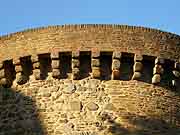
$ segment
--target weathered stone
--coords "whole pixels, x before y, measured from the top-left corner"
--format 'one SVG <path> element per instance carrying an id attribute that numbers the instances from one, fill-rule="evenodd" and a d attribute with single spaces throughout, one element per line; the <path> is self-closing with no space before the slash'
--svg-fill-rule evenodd
<path id="1" fill-rule="evenodd" d="M 120 63 L 121 65 L 120 60 L 116 59 L 113 59 L 112 64 L 112 70 L 116 69 L 114 70 L 116 70 L 120 68 Z"/>
<path id="2" fill-rule="evenodd" d="M 72 58 L 78 58 L 80 54 L 80 51 L 78 50 L 74 51 L 72 51 Z"/>
<path id="3" fill-rule="evenodd" d="M 60 77 L 60 73 L 61 74 L 59 69 L 52 69 L 52 76 L 56 78 Z"/>
<path id="4" fill-rule="evenodd" d="M 34 64 L 33 62 L 33 69 L 39 69 L 40 67 L 40 63 L 39 62 L 35 62 Z"/>
<path id="5" fill-rule="evenodd" d="M 0 62 L 0 69 L 4 68 L 3 67 L 3 62 Z"/>
<path id="6" fill-rule="evenodd" d="M 8 84 L 7 79 L 5 78 L 0 78 L 0 85 L 4 86 Z"/>
<path id="7" fill-rule="evenodd" d="M 72 59 L 72 68 L 75 68 L 80 66 L 80 62 L 79 59 Z"/>
<path id="8" fill-rule="evenodd" d="M 92 61 L 91 66 L 94 67 L 99 67 L 100 65 L 100 60 L 98 59 L 92 59 Z"/>
<path id="9" fill-rule="evenodd" d="M 177 81 L 176 80 L 172 80 L 172 86 L 176 87 L 177 85 Z"/>
<path id="10" fill-rule="evenodd" d="M 6 70 L 2 69 L 0 71 L 0 78 L 4 78 L 5 76 L 5 71 Z"/>
<path id="11" fill-rule="evenodd" d="M 134 66 L 133 67 L 134 72 L 137 72 L 142 71 L 143 66 L 141 62 L 135 62 Z"/>
<path id="12" fill-rule="evenodd" d="M 100 69 L 99 67 L 93 67 L 92 70 L 92 77 L 95 78 L 100 78 L 101 74 Z"/>
<path id="13" fill-rule="evenodd" d="M 21 65 L 20 65 L 16 65 L 15 68 L 16 73 L 24 71 L 23 70 Z"/>
<path id="14" fill-rule="evenodd" d="M 118 70 L 112 70 L 112 80 L 115 80 L 120 78 L 120 71 Z"/>
<path id="15" fill-rule="evenodd" d="M 71 94 L 75 92 L 76 90 L 76 88 L 74 84 L 71 83 L 67 85 L 63 90 L 64 93 Z"/>
<path id="16" fill-rule="evenodd" d="M 97 51 L 92 51 L 92 58 L 99 58 L 100 57 L 100 53 L 97 49 Z"/>
<path id="17" fill-rule="evenodd" d="M 59 59 L 59 52 L 52 51 L 51 54 L 51 59 Z"/>
<path id="18" fill-rule="evenodd" d="M 141 76 L 141 72 L 134 72 L 133 76 L 132 77 L 133 80 L 139 79 Z"/>
<path id="19" fill-rule="evenodd" d="M 180 76 L 180 72 L 176 71 L 178 70 L 173 70 L 173 73 L 175 77 L 179 78 Z"/>
<path id="20" fill-rule="evenodd" d="M 36 80 L 40 80 L 41 78 L 41 73 L 39 69 L 35 69 L 34 71 L 33 69 L 33 74 Z"/>
<path id="21" fill-rule="evenodd" d="M 153 74 L 163 74 L 164 70 L 161 65 L 155 65 L 155 67 L 153 69 Z"/>
<path id="22" fill-rule="evenodd" d="M 75 101 L 72 101 L 69 103 L 70 107 L 70 111 L 81 111 L 82 107 L 82 105 L 81 101 L 77 100 L 73 100 Z"/>
<path id="23" fill-rule="evenodd" d="M 58 60 L 52 60 L 52 64 L 51 64 L 53 69 L 58 69 L 60 66 L 60 61 Z"/>
<path id="24" fill-rule="evenodd" d="M 111 103 L 109 103 L 105 105 L 104 109 L 107 110 L 112 111 L 116 111 L 116 107 Z"/>
<path id="25" fill-rule="evenodd" d="M 52 89 L 48 88 L 41 87 L 39 90 L 39 94 L 43 96 L 44 97 L 50 97 L 51 95 L 51 90 Z"/>
<path id="26" fill-rule="evenodd" d="M 14 58 L 13 60 L 13 64 L 16 65 L 20 65 L 20 63 L 21 63 L 19 58 Z"/>
<path id="27" fill-rule="evenodd" d="M 160 74 L 155 74 L 152 79 L 152 83 L 155 84 L 160 83 L 161 78 Z"/>
<path id="28" fill-rule="evenodd" d="M 88 103 L 87 106 L 88 110 L 93 111 L 97 111 L 99 107 L 96 103 L 92 102 Z"/>
<path id="29" fill-rule="evenodd" d="M 35 63 L 39 61 L 38 55 L 32 55 L 31 58 L 32 63 Z"/>
<path id="30" fill-rule="evenodd" d="M 120 59 L 122 54 L 123 53 L 115 51 L 114 53 L 113 51 L 113 59 Z"/>
<path id="31" fill-rule="evenodd" d="M 179 72 L 180 70 L 180 63 L 179 62 L 175 62 L 174 68 L 178 70 Z"/>
<path id="32" fill-rule="evenodd" d="M 19 73 L 16 74 L 16 82 L 21 85 L 27 82 L 27 77 L 23 74 L 19 72 Z"/>
<path id="33" fill-rule="evenodd" d="M 143 59 L 143 55 L 135 54 L 134 59 L 135 63 L 137 61 L 142 61 Z"/>
<path id="34" fill-rule="evenodd" d="M 72 79 L 74 80 L 79 79 L 80 75 L 79 77 L 79 71 L 80 73 L 79 68 L 73 68 L 72 71 Z"/>
<path id="35" fill-rule="evenodd" d="M 166 61 L 162 58 L 156 58 L 155 60 L 155 64 L 164 64 L 165 62 Z"/>

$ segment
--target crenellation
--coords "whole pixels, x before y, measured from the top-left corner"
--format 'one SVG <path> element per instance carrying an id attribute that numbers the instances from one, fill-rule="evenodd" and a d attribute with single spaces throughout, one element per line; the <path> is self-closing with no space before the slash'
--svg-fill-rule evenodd
<path id="1" fill-rule="evenodd" d="M 124 58 L 128 60 L 128 57 L 132 57 L 133 54 L 125 53 L 123 52 L 113 51 L 113 54 L 111 51 L 107 52 L 95 50 L 94 50 L 87 54 L 91 56 L 91 72 L 92 78 L 95 78 L 100 79 L 108 77 L 106 73 L 111 71 L 103 71 L 109 69 L 104 69 L 101 62 L 102 57 L 107 56 L 112 53 L 111 73 L 111 77 L 109 77 L 113 80 L 122 80 L 121 65 Z M 71 66 L 72 70 L 71 74 L 71 78 L 76 80 L 82 78 L 82 67 L 80 60 L 83 55 L 79 55 L 83 52 L 85 51 L 78 50 L 78 51 L 67 52 L 63 52 L 59 53 L 59 52 L 54 53 L 54 52 L 50 54 L 51 60 L 52 76 L 55 78 L 67 78 L 64 71 L 62 71 L 66 69 L 62 68 L 61 64 L 65 64 L 60 60 L 60 55 L 61 53 L 61 57 L 65 56 L 71 57 Z M 137 80 L 141 79 L 142 75 L 143 68 L 143 55 L 135 54 L 133 55 L 134 62 L 132 63 L 133 67 L 133 71 L 132 80 Z M 165 64 L 165 59 L 158 57 L 154 60 L 155 64 L 153 68 L 153 74 L 152 83 L 155 84 L 160 83 L 161 77 L 164 71 L 163 65 Z M 31 58 L 33 74 L 37 80 L 41 79 L 43 76 L 41 63 L 39 57 L 44 58 L 48 57 L 44 54 L 39 54 L 41 55 L 32 55 Z M 13 59 L 13 63 L 15 67 L 16 77 L 16 81 L 20 83 L 18 84 L 23 84 L 27 82 L 27 80 L 28 76 L 23 74 L 25 74 L 23 70 L 21 59 L 26 57 L 23 57 L 18 59 Z M 180 73 L 179 62 L 174 62 L 174 70 L 170 71 L 168 71 L 173 73 L 176 79 L 174 81 L 178 79 Z M 2 68 L 1 69 L 1 77 L 2 79 L 5 75 Z M 126 57 L 122 58 L 122 53 L 124 57 L 125 56 Z M 105 76 L 102 74 L 105 73 Z M 66 60 L 63 62 L 67 62 Z M 44 65 L 47 66 L 49 65 Z M 132 73 L 127 73 L 130 74 Z"/>

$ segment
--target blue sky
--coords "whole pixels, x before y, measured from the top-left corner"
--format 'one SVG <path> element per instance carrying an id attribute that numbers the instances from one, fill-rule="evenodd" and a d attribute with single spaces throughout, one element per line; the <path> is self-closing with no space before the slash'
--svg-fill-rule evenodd
<path id="1" fill-rule="evenodd" d="M 123 24 L 156 28 L 166 31 L 172 32 L 180 35 L 180 0 L 1 0 L 0 7 L 0 35 L 6 35 L 4 34 L 20 31 L 25 29 L 43 26 L 50 25 L 73 24 L 89 24 L 93 23 L 98 24 Z"/>

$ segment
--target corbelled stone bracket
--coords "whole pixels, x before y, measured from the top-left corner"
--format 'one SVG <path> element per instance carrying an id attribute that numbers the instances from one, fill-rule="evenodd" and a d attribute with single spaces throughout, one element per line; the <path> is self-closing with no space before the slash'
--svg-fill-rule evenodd
<path id="1" fill-rule="evenodd" d="M 5 78 L 5 74 L 4 63 L 2 61 L 0 64 L 0 85 L 5 86 L 7 83 L 7 79 Z"/>
<path id="2" fill-rule="evenodd" d="M 158 56 L 155 60 L 155 65 L 153 69 L 153 75 L 152 82 L 153 84 L 157 84 L 160 83 L 161 79 L 161 75 L 163 74 L 164 70 L 162 66 L 163 63 L 164 65 L 165 61 L 163 58 L 158 58 Z"/>
<path id="3" fill-rule="evenodd" d="M 80 75 L 79 77 L 80 73 L 80 69 L 79 71 L 80 62 L 79 59 L 80 55 L 80 51 L 76 50 L 74 51 L 72 51 L 72 65 L 71 63 L 72 69 L 72 79 L 76 80 L 80 78 Z"/>
<path id="4" fill-rule="evenodd" d="M 143 64 L 142 65 L 143 56 L 141 55 L 135 54 L 134 61 L 133 71 L 134 73 L 132 77 L 133 80 L 137 80 L 141 78 L 142 74 Z"/>
<path id="5" fill-rule="evenodd" d="M 118 80 L 120 77 L 120 69 L 121 61 L 120 63 L 121 56 L 121 52 L 119 52 L 115 51 L 114 53 L 113 51 L 112 62 L 112 74 L 111 79 L 114 80 Z"/>
<path id="6" fill-rule="evenodd" d="M 40 64 L 39 60 L 38 55 L 32 55 L 31 58 L 32 63 L 33 67 L 33 73 L 34 77 L 36 80 L 40 80 L 41 78 L 40 65 Z"/>
<path id="7" fill-rule="evenodd" d="M 97 51 L 92 51 L 91 56 L 92 57 L 91 60 L 92 76 L 92 78 L 100 78 L 101 74 L 100 69 L 100 51 L 96 50 Z"/>
<path id="8" fill-rule="evenodd" d="M 52 76 L 55 78 L 59 78 L 60 76 L 60 63 L 59 52 L 52 52 L 51 55 L 52 64 L 51 62 L 52 70 Z"/>

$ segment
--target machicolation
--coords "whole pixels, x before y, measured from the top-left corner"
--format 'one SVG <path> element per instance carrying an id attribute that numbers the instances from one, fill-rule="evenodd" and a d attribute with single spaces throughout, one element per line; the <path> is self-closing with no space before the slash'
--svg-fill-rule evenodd
<path id="1" fill-rule="evenodd" d="M 139 27 L 120 25 L 88 25 L 72 25 L 52 26 L 27 30 L 0 37 L 0 135 L 9 135 L 13 134 L 24 135 L 108 135 L 180 135 L 180 36 L 154 29 Z"/>

